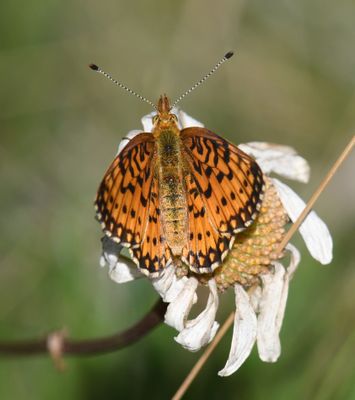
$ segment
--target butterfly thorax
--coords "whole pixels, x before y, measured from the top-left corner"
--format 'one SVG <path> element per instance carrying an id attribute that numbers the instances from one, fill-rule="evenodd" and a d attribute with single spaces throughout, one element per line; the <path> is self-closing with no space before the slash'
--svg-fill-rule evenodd
<path id="1" fill-rule="evenodd" d="M 156 172 L 159 184 L 160 217 L 162 220 L 164 235 L 171 250 L 175 256 L 181 255 L 183 247 L 186 245 L 187 235 L 187 226 L 186 197 L 184 181 L 184 165 L 182 155 L 180 132 L 174 119 L 159 119 L 156 120 L 153 134 L 156 139 L 157 151 L 156 168 Z"/>

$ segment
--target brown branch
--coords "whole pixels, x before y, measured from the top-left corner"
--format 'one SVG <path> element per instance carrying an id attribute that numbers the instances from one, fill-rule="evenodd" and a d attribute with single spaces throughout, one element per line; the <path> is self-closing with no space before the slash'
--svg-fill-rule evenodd
<path id="1" fill-rule="evenodd" d="M 109 336 L 92 339 L 75 340 L 66 338 L 64 334 L 59 332 L 51 333 L 44 337 L 37 339 L 21 341 L 0 341 L 0 354 L 11 356 L 27 356 L 46 353 L 50 353 L 50 339 L 55 334 L 61 337 L 60 352 L 63 355 L 92 355 L 105 353 L 118 350 L 134 343 L 143 337 L 163 321 L 167 306 L 160 298 L 152 308 L 141 320 L 131 327 L 124 331 Z"/>

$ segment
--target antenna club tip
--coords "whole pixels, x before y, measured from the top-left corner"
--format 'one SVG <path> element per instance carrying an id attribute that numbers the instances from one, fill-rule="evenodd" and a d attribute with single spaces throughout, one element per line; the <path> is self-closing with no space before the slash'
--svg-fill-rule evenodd
<path id="1" fill-rule="evenodd" d="M 230 59 L 234 54 L 234 52 L 232 51 L 230 51 L 226 53 L 224 57 L 227 59 Z"/>
<path id="2" fill-rule="evenodd" d="M 93 64 L 89 64 L 89 68 L 95 71 L 98 71 L 99 69 L 99 67 L 95 64 L 91 63 Z"/>

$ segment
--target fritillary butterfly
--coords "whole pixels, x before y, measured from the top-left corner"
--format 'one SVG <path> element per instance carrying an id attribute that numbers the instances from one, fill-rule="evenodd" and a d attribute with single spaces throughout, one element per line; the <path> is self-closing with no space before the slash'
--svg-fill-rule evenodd
<path id="1" fill-rule="evenodd" d="M 153 119 L 153 129 L 151 133 L 143 132 L 134 137 L 116 157 L 106 172 L 98 190 L 95 204 L 98 218 L 106 235 L 115 242 L 130 249 L 132 258 L 143 273 L 156 277 L 164 268 L 176 262 L 185 262 L 192 271 L 199 273 L 210 273 L 222 263 L 233 243 L 236 234 L 251 225 L 256 217 L 261 206 L 264 184 L 262 171 L 254 160 L 235 146 L 207 129 L 195 127 L 179 130 L 176 115 L 172 114 L 168 98 L 164 95 L 160 97 L 157 108 L 157 114 Z"/>

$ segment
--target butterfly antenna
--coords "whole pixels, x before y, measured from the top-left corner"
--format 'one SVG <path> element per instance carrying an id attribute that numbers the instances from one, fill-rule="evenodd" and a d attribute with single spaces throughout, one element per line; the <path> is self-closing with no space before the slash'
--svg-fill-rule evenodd
<path id="1" fill-rule="evenodd" d="M 122 83 L 113 78 L 111 75 L 101 69 L 101 68 L 94 64 L 90 64 L 89 67 L 94 71 L 102 74 L 103 75 L 118 86 L 141 100 L 149 104 L 156 110 L 157 110 L 157 108 L 155 104 L 151 101 L 144 97 L 140 95 Z"/>
<path id="2" fill-rule="evenodd" d="M 172 107 L 174 107 L 186 96 L 198 87 L 205 81 L 213 74 L 217 71 L 222 64 L 231 58 L 234 54 L 232 51 L 228 51 L 223 57 L 209 72 L 198 81 L 189 89 L 177 98 L 173 104 Z"/>

